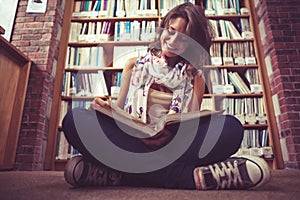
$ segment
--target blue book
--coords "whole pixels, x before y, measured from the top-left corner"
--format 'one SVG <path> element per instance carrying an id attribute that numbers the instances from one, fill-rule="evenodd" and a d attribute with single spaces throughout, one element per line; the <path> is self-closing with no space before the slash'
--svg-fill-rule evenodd
<path id="1" fill-rule="evenodd" d="M 239 0 L 236 0 L 236 8 L 237 14 L 240 14 L 240 9 Z"/>

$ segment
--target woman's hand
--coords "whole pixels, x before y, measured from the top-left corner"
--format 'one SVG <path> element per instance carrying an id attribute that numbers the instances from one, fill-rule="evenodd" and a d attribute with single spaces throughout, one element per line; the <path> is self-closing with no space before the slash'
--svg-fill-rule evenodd
<path id="1" fill-rule="evenodd" d="M 110 107 L 110 106 L 109 102 L 104 100 L 101 98 L 96 97 L 90 105 L 89 109 L 90 108 L 91 109 L 95 109 L 97 107 Z"/>

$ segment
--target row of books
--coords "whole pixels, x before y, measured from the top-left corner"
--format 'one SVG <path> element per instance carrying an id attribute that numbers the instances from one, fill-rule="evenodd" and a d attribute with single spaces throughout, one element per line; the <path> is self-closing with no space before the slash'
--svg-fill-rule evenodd
<path id="1" fill-rule="evenodd" d="M 147 0 L 97 0 L 95 1 L 89 0 L 85 1 L 75 1 L 75 5 L 73 15 L 73 17 L 87 17 L 91 18 L 100 17 L 123 17 L 152 16 L 158 16 L 158 9 L 157 1 Z M 239 0 L 206 0 L 205 5 L 206 15 L 212 15 L 235 14 L 247 14 L 249 9 L 245 8 L 240 8 Z M 160 15 L 163 16 L 171 9 L 177 5 L 186 2 L 190 2 L 195 3 L 195 0 L 160 0 Z"/>
<path id="2" fill-rule="evenodd" d="M 65 71 L 64 76 L 62 88 L 62 96 L 107 96 L 108 92 L 105 79 L 104 74 L 102 70 L 100 70 L 95 73 L 79 72 L 78 73 L 74 72 Z"/>
<path id="3" fill-rule="evenodd" d="M 104 21 L 102 22 L 85 22 L 81 23 L 77 22 L 72 22 L 71 24 L 69 38 L 69 42 L 93 42 L 106 41 L 110 40 L 112 22 Z"/>
<path id="4" fill-rule="evenodd" d="M 88 1 L 76 1 L 74 10 L 73 15 L 74 18 L 79 17 L 84 18 L 84 17 L 88 18 L 105 17 L 127 17 L 150 16 L 158 16 L 158 8 L 157 1 L 149 0 L 100 0 L 92 1 L 86 0 Z M 160 0 L 160 15 L 163 16 L 172 8 L 176 6 L 185 2 L 190 2 L 195 3 L 195 0 Z"/>
<path id="5" fill-rule="evenodd" d="M 148 21 L 142 20 L 144 21 L 138 21 L 136 20 L 132 22 L 130 21 L 121 21 L 115 22 L 114 36 L 114 40 L 117 41 L 150 41 L 154 40 L 156 31 L 157 23 L 157 21 Z"/>
<path id="6" fill-rule="evenodd" d="M 132 21 L 118 21 L 114 23 L 114 34 L 112 30 L 112 22 L 104 21 L 92 22 L 72 22 L 71 24 L 69 40 L 71 42 L 84 41 L 91 42 L 104 41 L 111 40 L 110 35 L 114 35 L 114 40 L 117 41 L 122 40 L 145 41 L 154 39 L 154 37 L 158 21 L 141 21 L 136 20 Z M 230 20 L 210 20 L 215 34 L 214 35 L 216 39 L 252 39 L 253 37 L 250 27 L 248 18 L 241 18 L 237 28 Z"/>
<path id="7" fill-rule="evenodd" d="M 214 37 L 217 39 L 252 39 L 253 37 L 250 26 L 249 18 L 240 18 L 236 26 L 232 21 L 220 19 L 221 20 L 215 20 L 211 19 L 209 20 L 212 27 L 214 31 Z"/>
<path id="8" fill-rule="evenodd" d="M 211 64 L 216 66 L 221 65 L 254 65 L 257 63 L 256 61 L 253 43 L 252 41 L 248 41 L 244 42 L 235 42 L 213 43 L 211 46 L 210 50 L 211 60 Z"/>
<path id="9" fill-rule="evenodd" d="M 244 131 L 244 135 L 243 140 L 241 144 L 241 148 L 245 148 L 258 147 L 268 146 L 268 130 L 262 130 L 262 131 L 255 129 L 247 129 L 245 130 Z"/>
<path id="10" fill-rule="evenodd" d="M 161 16 L 165 16 L 168 12 L 169 11 L 173 8 L 178 5 L 186 2 L 190 2 L 194 4 L 195 4 L 195 0 L 160 0 L 160 14 Z"/>
<path id="11" fill-rule="evenodd" d="M 268 130 L 249 129 L 245 129 L 244 132 L 243 141 L 242 139 L 241 147 L 237 153 L 237 154 L 242 155 L 252 155 L 267 158 L 272 158 L 273 156 L 273 152 L 272 148 L 269 143 L 268 138 Z"/>
<path id="12" fill-rule="evenodd" d="M 227 114 L 235 116 L 242 124 L 265 124 L 267 123 L 266 118 L 263 102 L 261 97 L 257 97 L 253 98 L 225 98 L 220 101 L 220 110 L 224 110 L 224 114 Z"/>
<path id="13" fill-rule="evenodd" d="M 209 76 L 210 82 L 212 86 L 212 92 L 215 94 L 229 94 L 236 93 L 241 94 L 260 93 L 262 92 L 262 88 L 259 82 L 258 73 L 258 69 L 256 68 L 251 68 L 247 69 L 244 76 L 241 76 L 238 72 L 232 71 L 228 71 L 228 69 L 227 68 L 223 68 L 219 70 L 217 69 L 211 69 L 209 72 Z"/>
<path id="14" fill-rule="evenodd" d="M 240 4 L 239 0 L 206 0 L 205 5 L 205 14 L 208 15 L 216 15 L 235 14 L 244 14 L 248 12 L 249 11 L 245 8 L 240 8 Z"/>
<path id="15" fill-rule="evenodd" d="M 76 1 L 74 10 L 73 17 L 86 17 L 90 18 L 101 17 L 123 17 L 152 16 L 158 16 L 156 1 L 144 0 L 98 0 L 96 1 Z"/>
<path id="16" fill-rule="evenodd" d="M 103 47 L 99 46 L 97 47 L 68 47 L 66 58 L 66 67 L 64 68 L 97 68 L 104 67 L 106 66 L 105 59 L 105 55 Z"/>
<path id="17" fill-rule="evenodd" d="M 73 68 L 88 69 L 106 67 L 112 63 L 114 67 L 123 68 L 126 61 L 130 58 L 134 57 L 138 57 L 146 54 L 148 46 L 141 45 L 143 46 L 114 46 L 113 51 L 113 56 L 112 60 L 108 60 L 105 53 L 104 48 L 100 46 L 94 47 L 68 47 L 66 58 L 66 68 Z"/>
<path id="18" fill-rule="evenodd" d="M 70 145 L 66 139 L 64 134 L 63 131 L 59 131 L 57 135 L 56 155 L 56 157 L 57 160 L 62 160 L 69 159 L 74 156 L 79 154 L 78 150 L 77 150 Z"/>
<path id="19" fill-rule="evenodd" d="M 60 109 L 61 111 L 60 113 L 59 126 L 62 126 L 62 122 L 64 117 L 70 109 L 79 107 L 82 108 L 88 109 L 89 108 L 91 103 L 92 103 L 92 99 L 90 100 L 78 100 L 74 99 L 71 101 L 61 101 L 61 105 Z"/>
<path id="20" fill-rule="evenodd" d="M 113 26 L 111 22 L 104 21 L 92 22 L 85 22 L 81 23 L 77 22 L 72 22 L 71 25 L 69 38 L 69 42 L 91 42 L 112 41 L 110 40 L 119 41 L 151 41 L 154 39 L 157 25 L 157 21 L 144 21 L 146 20 L 140 21 L 135 20 L 133 21 L 116 21 Z M 114 26 L 114 29 L 111 27 Z"/>

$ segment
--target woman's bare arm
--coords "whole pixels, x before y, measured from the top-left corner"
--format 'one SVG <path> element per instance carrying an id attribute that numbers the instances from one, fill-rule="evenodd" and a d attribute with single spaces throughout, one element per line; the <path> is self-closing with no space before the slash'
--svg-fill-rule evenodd
<path id="1" fill-rule="evenodd" d="M 116 102 L 117 106 L 118 106 L 123 109 L 125 102 L 126 98 L 129 88 L 129 84 L 132 72 L 132 68 L 133 68 L 135 63 L 137 59 L 137 57 L 136 57 L 129 59 L 126 63 L 124 69 L 123 67 L 122 76 L 122 77 L 120 89 L 120 94 L 119 92 L 118 98 Z"/>
<path id="2" fill-rule="evenodd" d="M 195 111 L 200 110 L 202 101 L 203 100 L 203 96 L 205 91 L 205 81 L 204 77 L 202 73 L 196 73 L 194 76 L 193 90 L 193 94 L 191 102 L 189 106 L 189 111 Z"/>
<path id="3" fill-rule="evenodd" d="M 122 73 L 122 77 L 120 89 L 120 92 L 117 100 L 116 103 L 119 107 L 123 108 L 125 103 L 126 98 L 129 87 L 129 84 L 131 76 L 132 69 L 134 65 L 137 58 L 136 57 L 128 60 L 123 69 Z M 109 107 L 110 106 L 108 102 L 102 99 L 103 98 L 96 97 L 93 101 L 90 106 L 91 109 L 93 109 L 98 106 L 104 107 L 107 106 Z"/>

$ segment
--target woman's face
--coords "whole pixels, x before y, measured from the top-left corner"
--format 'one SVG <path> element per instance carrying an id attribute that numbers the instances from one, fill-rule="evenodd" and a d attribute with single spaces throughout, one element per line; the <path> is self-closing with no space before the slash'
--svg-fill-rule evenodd
<path id="1" fill-rule="evenodd" d="M 186 35 L 186 31 L 187 21 L 180 17 L 173 19 L 171 19 L 169 23 L 165 28 L 162 33 L 160 39 L 162 51 L 162 54 L 168 57 L 174 57 L 182 54 L 186 49 L 188 45 L 188 36 Z"/>

